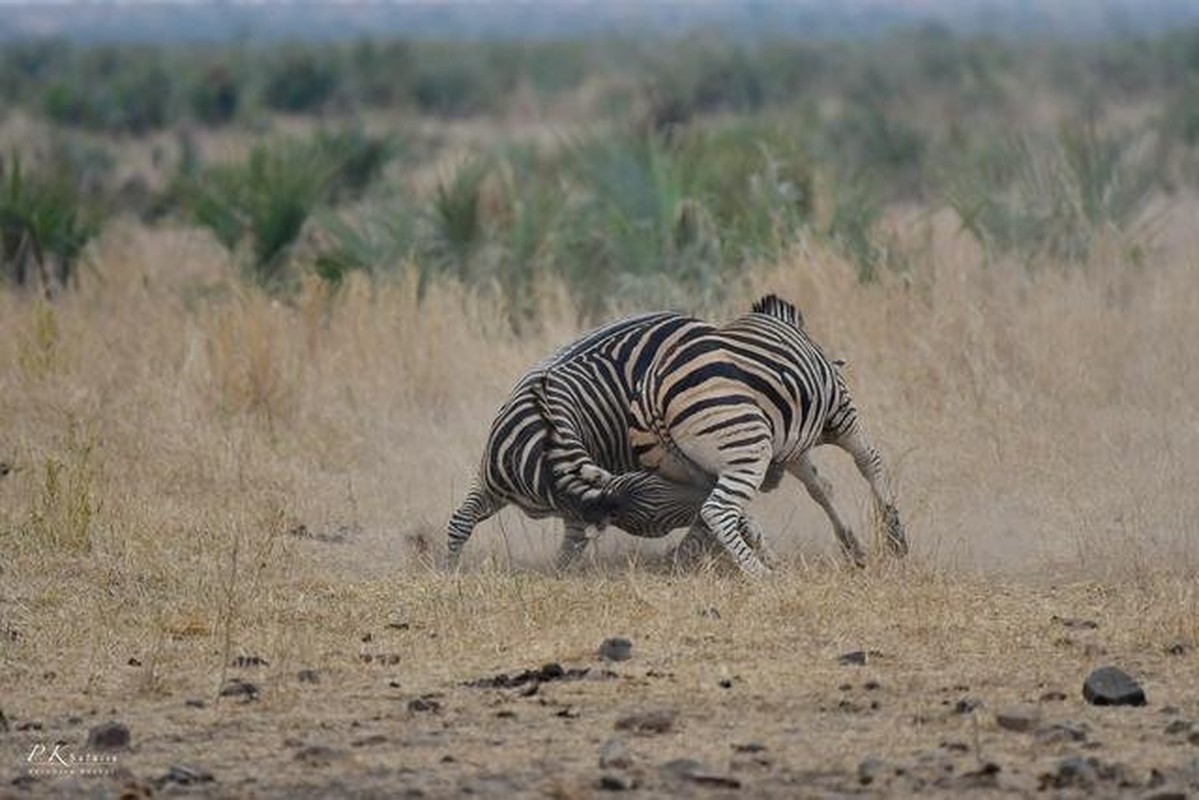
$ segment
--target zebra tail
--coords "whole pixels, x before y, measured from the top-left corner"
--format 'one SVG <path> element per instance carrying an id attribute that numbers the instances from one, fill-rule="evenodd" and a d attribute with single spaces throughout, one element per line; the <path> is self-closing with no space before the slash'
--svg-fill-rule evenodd
<path id="1" fill-rule="evenodd" d="M 553 367 L 546 369 L 532 388 L 534 403 L 543 421 L 546 433 L 545 450 L 545 462 L 550 474 L 555 504 L 589 523 L 602 527 L 621 511 L 625 499 L 612 492 L 613 475 L 594 461 L 569 413 L 563 410 L 572 407 L 568 399 L 557 406 L 554 401 Z"/>

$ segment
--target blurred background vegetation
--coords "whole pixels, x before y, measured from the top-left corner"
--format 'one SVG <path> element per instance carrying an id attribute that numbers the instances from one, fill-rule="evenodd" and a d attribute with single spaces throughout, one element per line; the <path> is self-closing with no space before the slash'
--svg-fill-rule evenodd
<path id="1" fill-rule="evenodd" d="M 0 282 L 49 294 L 72 286 L 90 243 L 119 217 L 150 226 L 200 226 L 229 250 L 245 278 L 286 299 L 307 275 L 337 286 L 353 271 L 380 281 L 401 273 L 454 277 L 504 298 L 517 327 L 530 322 L 529 286 L 546 275 L 562 279 L 586 314 L 597 318 L 614 303 L 701 308 L 719 302 L 752 264 L 816 240 L 832 244 L 856 264 L 862 281 L 905 270 L 921 255 L 911 222 L 947 214 L 977 242 L 997 269 L 1072 269 L 1102 245 L 1139 268 L 1152 244 L 1154 216 L 1173 195 L 1199 189 L 1199 28 L 1075 41 L 955 33 L 926 25 L 865 39 L 747 39 L 699 34 L 676 38 L 595 37 L 467 42 L 383 39 L 315 43 L 83 44 L 59 40 L 9 40 L 0 55 Z"/>

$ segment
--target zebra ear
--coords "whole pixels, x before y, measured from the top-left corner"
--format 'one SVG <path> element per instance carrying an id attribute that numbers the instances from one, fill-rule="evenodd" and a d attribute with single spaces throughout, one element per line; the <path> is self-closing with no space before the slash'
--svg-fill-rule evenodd
<path id="1" fill-rule="evenodd" d="M 802 315 L 795 305 L 773 294 L 768 294 L 753 303 L 751 310 L 755 313 L 759 313 L 774 317 L 802 330 L 804 323 Z"/>

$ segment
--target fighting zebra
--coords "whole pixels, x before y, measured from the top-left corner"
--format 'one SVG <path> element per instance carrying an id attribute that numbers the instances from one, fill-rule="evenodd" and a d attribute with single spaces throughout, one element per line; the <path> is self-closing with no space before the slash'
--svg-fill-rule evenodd
<path id="1" fill-rule="evenodd" d="M 861 428 L 858 412 L 840 370 L 806 334 L 801 315 L 793 305 L 771 294 L 754 303 L 752 312 L 722 327 L 692 328 L 669 349 L 663 349 L 646 372 L 632 403 L 632 426 L 628 435 L 640 467 L 674 480 L 702 487 L 707 493 L 698 517 L 744 572 L 757 575 L 769 571 L 751 545 L 758 534 L 747 535 L 746 505 L 757 491 L 769 491 L 784 470 L 798 477 L 829 516 L 844 552 L 858 564 L 864 559 L 859 544 L 832 504 L 827 482 L 817 475 L 807 453 L 814 445 L 833 444 L 850 453 L 879 505 L 889 548 L 896 556 L 906 554 L 907 543 L 885 465 Z M 555 477 L 559 486 L 582 504 L 620 504 L 620 488 L 576 454 Z"/>
<path id="2" fill-rule="evenodd" d="M 590 332 L 533 367 L 518 382 L 493 421 L 479 469 L 465 500 L 452 516 L 447 527 L 447 565 L 453 567 L 476 526 L 512 502 L 533 518 L 563 516 L 567 529 L 555 562 L 558 568 L 568 567 L 587 545 L 586 526 L 612 524 L 635 536 L 658 537 L 692 524 L 707 493 L 692 484 L 675 482 L 656 474 L 638 470 L 628 437 L 632 391 L 660 350 L 672 348 L 690 327 L 703 324 L 681 314 L 662 312 L 636 316 L 614 322 Z M 617 508 L 594 496 L 580 498 L 557 492 L 546 460 L 547 412 L 567 421 L 594 463 L 607 479 L 613 472 L 612 496 L 621 498 Z M 552 368 L 563 377 L 552 399 L 544 396 L 544 377 Z"/>
<path id="3" fill-rule="evenodd" d="M 555 562 L 560 569 L 570 565 L 587 545 L 586 526 L 612 524 L 637 537 L 662 537 L 674 529 L 692 526 L 685 543 L 700 541 L 709 534 L 697 518 L 711 487 L 695 481 L 680 482 L 640 469 L 629 439 L 634 387 L 640 383 L 652 362 L 698 332 L 712 330 L 712 326 L 681 314 L 661 312 L 632 317 L 603 326 L 556 352 L 521 378 L 493 421 L 478 473 L 463 503 L 452 516 L 447 527 L 447 564 L 454 567 L 475 526 L 512 502 L 533 517 L 559 516 L 565 519 L 566 532 Z M 800 475 L 812 495 L 829 515 L 840 538 L 843 534 L 825 482 L 812 471 Z M 761 538 L 749 517 L 738 523 L 743 535 L 752 542 Z M 588 476 L 579 484 L 555 477 L 579 470 Z M 862 553 L 849 532 L 853 547 L 846 550 L 860 563 Z M 566 445 L 550 443 L 550 432 L 561 434 Z M 603 492 L 589 491 L 589 482 L 603 482 Z M 559 453 L 552 466 L 548 454 Z M 777 483 L 781 470 L 771 478 Z"/>

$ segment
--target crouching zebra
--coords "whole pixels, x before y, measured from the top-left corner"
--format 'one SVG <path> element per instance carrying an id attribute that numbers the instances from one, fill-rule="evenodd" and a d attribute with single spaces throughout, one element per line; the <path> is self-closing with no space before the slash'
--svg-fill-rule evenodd
<path id="1" fill-rule="evenodd" d="M 660 350 L 672 348 L 698 321 L 680 314 L 661 312 L 635 316 L 603 326 L 558 351 L 523 375 L 494 419 L 477 475 L 464 501 L 448 522 L 447 565 L 456 566 L 462 549 L 478 524 L 512 502 L 533 518 L 553 516 L 565 518 L 566 532 L 555 562 L 560 569 L 568 566 L 587 545 L 586 526 L 610 523 L 631 534 L 644 537 L 663 536 L 676 528 L 691 526 L 706 495 L 702 488 L 637 469 L 628 436 L 632 391 Z M 607 476 L 618 473 L 611 490 L 622 499 L 618 508 L 594 496 L 579 498 L 556 491 L 545 457 L 547 441 L 546 412 L 570 422 L 592 462 Z M 543 379 L 551 368 L 559 377 L 552 399 L 544 395 Z"/>
<path id="2" fill-rule="evenodd" d="M 860 545 L 831 502 L 828 483 L 818 476 L 807 455 L 813 446 L 830 443 L 847 450 L 870 485 L 881 512 L 889 549 L 898 556 L 907 553 L 907 543 L 884 463 L 861 429 L 857 409 L 838 368 L 807 335 L 797 308 L 771 294 L 754 303 L 752 312 L 722 327 L 692 327 L 671 347 L 662 349 L 647 370 L 632 403 L 632 425 L 629 436 L 640 467 L 702 488 L 706 493 L 698 518 L 746 573 L 761 574 L 768 570 L 750 544 L 757 535 L 747 536 L 746 505 L 756 492 L 771 490 L 785 470 L 799 478 L 828 515 L 845 553 L 857 563 L 864 561 Z M 621 486 L 585 460 L 578 446 L 571 447 L 572 430 L 567 429 L 552 453 L 558 488 L 584 507 L 621 507 Z"/>

